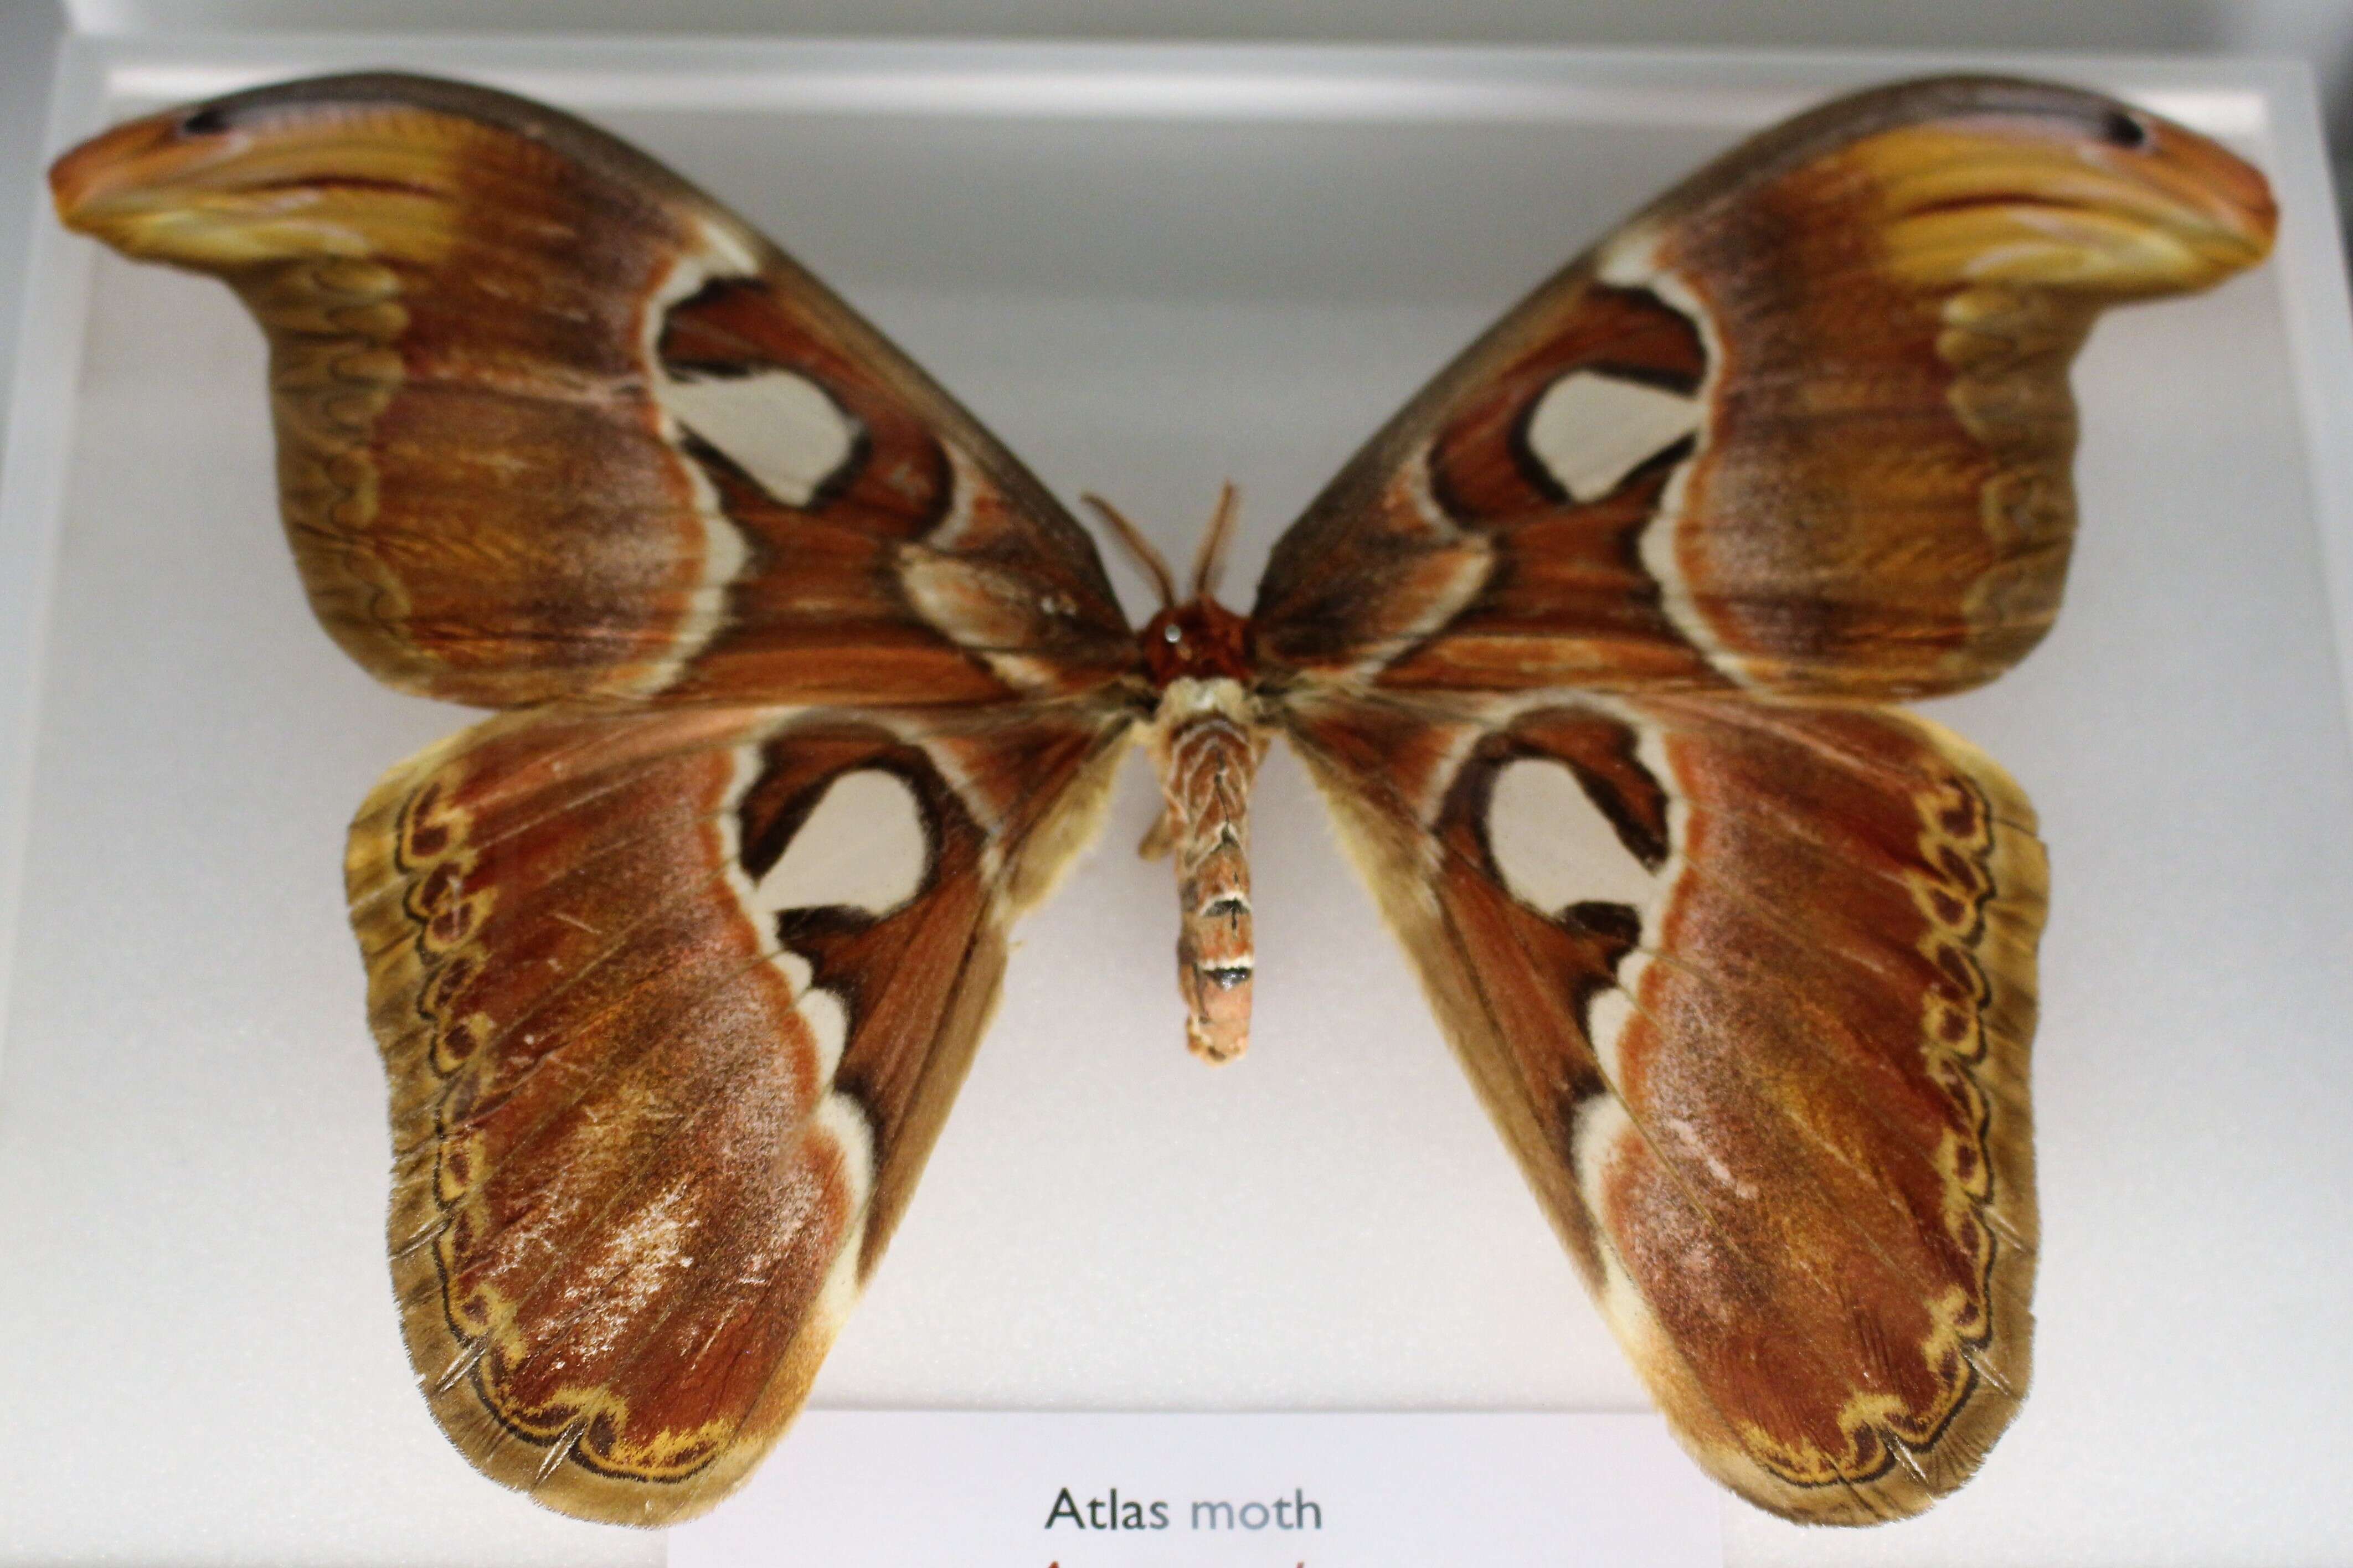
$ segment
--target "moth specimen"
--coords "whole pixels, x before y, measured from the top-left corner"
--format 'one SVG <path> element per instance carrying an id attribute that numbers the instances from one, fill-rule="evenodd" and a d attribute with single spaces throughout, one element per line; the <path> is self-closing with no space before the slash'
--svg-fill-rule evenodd
<path id="1" fill-rule="evenodd" d="M 284 522 L 316 615 L 349 655 L 394 687 L 501 711 L 391 770 L 353 824 L 347 884 L 392 1100 L 391 1268 L 409 1351 L 436 1418 L 482 1471 L 570 1514 L 649 1524 L 691 1516 L 734 1488 L 787 1424 L 905 1205 L 998 993 L 1008 929 L 1090 838 L 1131 739 L 1159 766 L 1181 893 L 1180 982 L 1195 1050 L 1222 1059 L 1246 1045 L 1252 969 L 1247 806 L 1254 769 L 1278 733 L 1303 758 L 1488 1109 L 1632 1362 L 1693 1456 L 1750 1501 L 1799 1520 L 1855 1523 L 1914 1513 L 1970 1475 L 2027 1386 L 2036 1227 L 2027 1071 L 2045 861 L 2025 795 L 1966 741 L 1888 704 L 1989 680 L 2032 648 L 2056 614 L 2073 524 L 2069 363 L 2102 306 L 2211 285 L 2265 254 L 2275 217 L 2263 177 L 2211 142 L 2123 103 L 2064 88 L 1979 78 L 1914 81 L 1830 103 L 1744 144 L 1641 211 L 1501 319 L 1378 432 L 1280 540 L 1247 617 L 1215 598 L 1225 507 L 1185 597 L 1148 552 L 1162 608 L 1131 629 L 1087 534 L 1042 484 L 883 338 L 747 225 L 638 153 L 561 113 L 470 85 L 371 74 L 278 85 L 122 125 L 61 159 L 51 176 L 64 221 L 127 252 L 221 277 L 268 331 Z"/>

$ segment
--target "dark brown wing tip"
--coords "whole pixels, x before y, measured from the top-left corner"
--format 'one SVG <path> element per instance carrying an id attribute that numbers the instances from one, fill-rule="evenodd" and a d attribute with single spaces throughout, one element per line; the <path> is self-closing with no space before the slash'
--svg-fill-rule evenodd
<path id="1" fill-rule="evenodd" d="M 644 182 L 709 203 L 711 199 L 659 162 L 584 120 L 530 99 L 473 81 L 385 69 L 322 75 L 267 84 L 171 110 L 154 119 L 174 121 L 181 135 L 207 135 L 265 121 L 279 111 L 328 109 L 406 108 L 470 121 L 542 142 L 564 156 L 628 183 Z"/>

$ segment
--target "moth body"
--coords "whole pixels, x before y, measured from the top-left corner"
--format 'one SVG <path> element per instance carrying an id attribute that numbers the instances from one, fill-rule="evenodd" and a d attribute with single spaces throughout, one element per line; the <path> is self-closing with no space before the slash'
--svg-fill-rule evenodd
<path id="1" fill-rule="evenodd" d="M 1254 959 L 1248 853 L 1250 788 L 1272 731 L 1257 719 L 1255 701 L 1243 683 L 1231 677 L 1181 678 L 1165 689 L 1145 740 L 1162 783 L 1166 814 L 1145 847 L 1155 854 L 1164 845 L 1173 852 L 1178 884 L 1181 925 L 1177 945 L 1179 988 L 1187 1009 L 1187 1037 L 1190 1051 L 1213 1064 L 1231 1060 L 1247 1049 Z"/>
<path id="2" fill-rule="evenodd" d="M 1275 718 L 1256 693 L 1258 665 L 1250 620 L 1217 601 L 1215 591 L 1238 514 L 1238 492 L 1227 485 L 1199 550 L 1188 599 L 1178 604 L 1171 574 L 1156 551 L 1118 510 L 1095 496 L 1086 498 L 1155 583 L 1162 606 L 1139 633 L 1143 667 L 1157 700 L 1145 739 L 1162 784 L 1165 806 L 1139 848 L 1147 859 L 1173 852 L 1179 889 L 1178 979 L 1187 1011 L 1187 1048 L 1211 1064 L 1230 1061 L 1247 1049 L 1254 962 L 1248 858 L 1248 805 L 1250 784 L 1273 733 Z"/>

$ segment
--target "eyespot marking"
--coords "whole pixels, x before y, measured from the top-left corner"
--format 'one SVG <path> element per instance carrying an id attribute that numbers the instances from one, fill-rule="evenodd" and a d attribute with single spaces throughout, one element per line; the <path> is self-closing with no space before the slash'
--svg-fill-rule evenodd
<path id="1" fill-rule="evenodd" d="M 1699 431 L 1704 414 L 1702 401 L 1637 380 L 1582 367 L 1555 379 L 1530 408 L 1524 431 L 1527 449 L 1573 503 L 1584 504 L 1608 495 L 1634 470 Z"/>
<path id="2" fill-rule="evenodd" d="M 881 918 L 904 906 L 923 888 L 930 862 L 930 833 L 923 813 L 910 785 L 895 773 L 871 767 L 846 773 L 836 778 L 800 825 L 778 861 L 760 879 L 755 891 L 759 907 L 771 915 L 802 908 L 849 907 Z"/>
<path id="3" fill-rule="evenodd" d="M 1550 918 L 1577 904 L 1617 904 L 1645 910 L 1658 895 L 1658 880 L 1631 852 L 1568 766 L 1548 757 L 1519 757 L 1503 765 L 1493 781 L 1484 825 L 1489 850 L 1510 892 Z"/>
<path id="4" fill-rule="evenodd" d="M 806 508 L 850 461 L 858 447 L 859 426 L 817 382 L 782 368 L 764 368 L 746 375 L 680 377 L 662 374 L 656 390 L 659 402 L 675 420 L 734 463 L 778 500 L 795 508 Z"/>

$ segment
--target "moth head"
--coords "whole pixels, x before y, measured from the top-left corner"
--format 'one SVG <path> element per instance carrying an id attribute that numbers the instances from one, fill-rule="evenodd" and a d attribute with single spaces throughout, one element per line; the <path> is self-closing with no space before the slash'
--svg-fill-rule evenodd
<path id="1" fill-rule="evenodd" d="M 1866 134 L 1816 168 L 1814 176 L 1849 186 L 1870 210 L 1866 226 L 1880 239 L 1886 267 L 1923 289 L 2031 285 L 2112 300 L 2205 288 L 2263 258 L 2273 242 L 2277 209 L 2263 174 L 2215 142 L 2146 110 L 2094 94 L 2021 85 L 2012 98 Z"/>
<path id="2" fill-rule="evenodd" d="M 1248 682 L 1252 673 L 1252 642 L 1250 620 L 1221 605 L 1215 596 L 1238 517 L 1239 491 L 1230 482 L 1225 484 L 1198 557 L 1189 598 L 1179 604 L 1171 573 L 1157 551 L 1129 519 L 1103 498 L 1090 493 L 1082 498 L 1102 518 L 1153 581 L 1162 605 L 1140 634 L 1145 664 L 1155 687 L 1164 689 L 1176 680 L 1226 679 Z"/>
<path id="3" fill-rule="evenodd" d="M 267 89 L 157 114 L 116 127 L 60 157 L 49 171 L 52 195 L 62 222 L 135 257 L 228 276 L 288 259 L 330 258 L 428 263 L 448 248 L 455 156 L 470 127 L 452 117 L 388 101 L 283 101 Z"/>
<path id="4" fill-rule="evenodd" d="M 1223 679 L 1248 684 L 1252 679 L 1253 659 L 1250 620 L 1206 595 L 1162 610 L 1148 622 L 1140 637 L 1147 670 L 1156 689 L 1164 689 L 1180 679 L 1210 680 Z"/>

